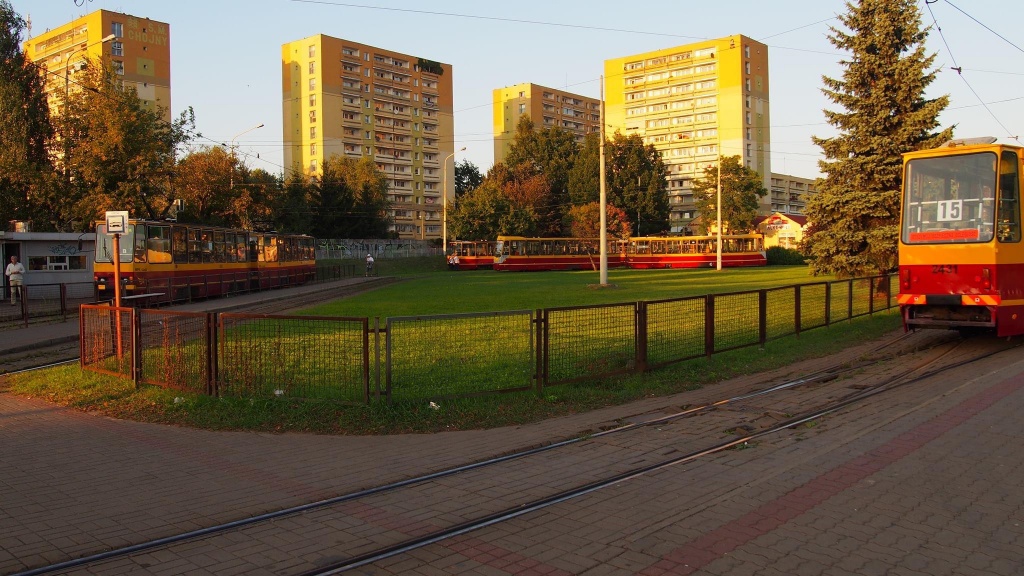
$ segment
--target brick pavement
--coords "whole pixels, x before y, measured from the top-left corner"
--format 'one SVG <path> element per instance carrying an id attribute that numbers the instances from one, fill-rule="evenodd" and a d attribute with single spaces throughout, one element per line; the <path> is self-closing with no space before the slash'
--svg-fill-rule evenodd
<path id="1" fill-rule="evenodd" d="M 482 531 L 365 569 L 367 573 L 568 574 L 655 573 L 672 561 L 671 574 L 690 563 L 698 574 L 856 573 L 886 566 L 898 573 L 1000 574 L 1010 552 L 1019 552 L 1021 509 L 1020 450 L 1001 458 L 999 449 L 978 450 L 966 440 L 992 442 L 984 427 L 999 424 L 1000 450 L 1021 435 L 1009 425 L 1024 399 L 1011 385 L 1009 393 L 955 421 L 943 420 L 937 436 L 918 429 L 928 421 L 912 398 L 875 411 L 866 419 L 867 408 L 835 417 L 806 439 L 773 441 L 754 449 L 737 451 L 715 462 L 666 471 L 587 498 L 590 505 L 561 507 Z M 630 418 L 745 390 L 771 376 L 746 377 L 720 386 L 510 429 L 386 437 L 336 437 L 207 432 L 105 419 L 0 392 L 0 574 L 103 549 L 227 521 L 459 464 L 559 437 L 566 437 Z M 961 485 L 942 477 L 941 455 L 956 454 L 958 477 L 981 476 L 961 484 L 983 494 L 949 494 L 960 499 L 960 532 L 937 530 L 950 519 L 935 501 L 908 507 L 918 486 Z M 954 409 L 987 385 L 957 386 L 947 381 L 945 397 L 926 406 L 940 415 Z M 242 540 L 232 552 L 286 557 L 303 549 L 298 543 L 270 553 Z M 977 542 L 969 554 L 957 554 L 928 542 L 966 542 L 970 536 Z M 868 490 L 883 513 L 861 507 L 856 491 L 881 485 L 887 490 Z M 205 560 L 212 573 L 228 573 L 233 559 L 230 554 Z M 975 456 L 1009 465 L 1002 477 L 1013 482 L 1005 486 Z M 153 567 L 152 573 L 173 573 L 188 566 L 167 555 L 167 563 Z M 929 466 L 915 463 L 942 441 L 949 443 Z M 1009 381 L 1024 368 L 1004 361 L 1002 381 Z M 872 449 L 893 460 L 876 470 Z M 968 523 L 989 519 L 984 532 L 971 533 Z M 806 369 L 832 360 L 823 358 L 779 373 Z M 690 553 L 695 543 L 714 542 L 697 556 Z M 849 485 L 820 475 L 834 469 Z M 864 422 L 850 440 L 847 422 Z M 939 524 L 934 534 L 922 532 L 919 524 Z M 1003 548 L 994 549 L 983 540 L 1001 538 Z M 915 570 L 914 566 L 949 567 L 949 571 Z M 964 439 L 950 437 L 950 431 L 972 430 Z M 766 530 L 749 533 L 750 522 Z"/>

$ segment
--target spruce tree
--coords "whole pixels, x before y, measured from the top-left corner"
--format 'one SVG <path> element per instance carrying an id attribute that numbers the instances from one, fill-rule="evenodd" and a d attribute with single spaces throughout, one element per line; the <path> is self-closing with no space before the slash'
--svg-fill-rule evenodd
<path id="1" fill-rule="evenodd" d="M 936 133 L 938 115 L 948 105 L 948 96 L 925 99 L 925 89 L 935 80 L 934 54 L 926 54 L 924 43 L 927 35 L 914 0 L 857 0 L 846 3 L 847 13 L 838 18 L 847 31 L 832 27 L 829 40 L 838 48 L 850 53 L 850 58 L 840 61 L 844 69 L 841 80 L 823 76 L 823 93 L 843 111 L 824 110 L 827 121 L 837 129 L 838 136 L 812 139 L 826 157 L 818 163 L 825 176 L 818 182 L 818 193 L 807 202 L 807 215 L 811 225 L 803 248 L 813 258 L 812 273 L 845 277 L 892 271 L 897 265 L 897 245 L 902 174 L 901 153 L 933 147 L 952 137 L 952 127 Z"/>

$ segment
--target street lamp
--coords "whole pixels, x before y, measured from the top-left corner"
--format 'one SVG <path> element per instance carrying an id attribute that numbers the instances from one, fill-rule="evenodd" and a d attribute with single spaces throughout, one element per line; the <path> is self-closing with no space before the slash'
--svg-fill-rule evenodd
<path id="1" fill-rule="evenodd" d="M 71 51 L 68 55 L 65 64 L 65 110 L 67 105 L 67 100 L 69 96 L 69 66 L 74 54 L 97 44 L 102 44 L 110 41 L 116 38 L 115 34 L 111 34 L 106 36 L 99 41 L 84 45 Z"/>
<path id="2" fill-rule="evenodd" d="M 446 173 L 448 160 L 454 157 L 457 152 L 465 151 L 467 147 L 462 147 L 461 149 L 446 156 L 443 163 L 443 221 L 442 225 L 443 231 L 443 253 L 447 255 L 447 178 Z"/>
<path id="3" fill-rule="evenodd" d="M 255 130 L 264 127 L 265 123 L 261 123 L 258 125 L 250 128 L 234 136 L 231 140 L 231 152 L 232 160 L 235 160 L 235 151 L 236 147 L 235 142 L 239 137 L 247 133 Z M 233 189 L 234 173 L 235 167 L 232 161 L 229 189 Z"/>
<path id="4" fill-rule="evenodd" d="M 64 175 L 65 185 L 70 191 L 70 171 L 69 167 L 70 145 L 67 129 L 69 98 L 69 67 L 73 57 L 76 53 L 87 49 L 91 46 L 108 42 L 116 38 L 115 34 L 110 34 L 96 42 L 85 44 L 69 52 L 66 58 L 64 79 L 65 81 L 65 92 L 63 106 L 63 116 L 65 123 L 61 136 L 63 141 L 64 153 L 62 160 Z"/>

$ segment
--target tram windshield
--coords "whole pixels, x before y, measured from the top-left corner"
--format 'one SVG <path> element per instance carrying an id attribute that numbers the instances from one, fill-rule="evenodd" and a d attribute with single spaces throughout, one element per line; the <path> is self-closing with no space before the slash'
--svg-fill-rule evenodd
<path id="1" fill-rule="evenodd" d="M 994 212 L 996 183 L 996 154 L 991 151 L 970 154 L 912 159 L 907 163 L 904 181 L 903 216 L 901 235 L 904 244 L 913 244 L 987 242 L 993 239 L 995 218 Z"/>
<path id="2" fill-rule="evenodd" d="M 98 224 L 96 228 L 95 245 L 95 261 L 102 263 L 111 263 L 113 251 L 113 235 L 106 233 L 106 224 Z M 127 224 L 125 233 L 120 234 L 119 242 L 120 258 L 120 262 L 125 263 L 131 263 L 133 260 L 133 256 L 135 240 L 135 224 Z"/>

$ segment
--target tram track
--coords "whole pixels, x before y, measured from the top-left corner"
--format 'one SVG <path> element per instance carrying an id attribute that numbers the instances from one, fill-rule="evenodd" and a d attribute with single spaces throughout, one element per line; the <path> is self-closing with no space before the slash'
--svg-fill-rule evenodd
<path id="1" fill-rule="evenodd" d="M 839 380 L 877 362 L 876 354 L 883 351 L 883 356 L 899 357 L 900 350 L 892 350 L 893 345 L 906 339 L 902 337 L 871 349 L 857 362 L 834 366 L 743 394 L 706 403 L 642 422 L 628 424 L 533 448 L 335 497 L 146 542 L 24 572 L 22 576 L 43 574 L 122 559 L 182 543 L 207 539 L 313 513 L 332 514 L 330 509 L 409 488 L 417 487 L 458 475 L 476 472 L 516 460 L 586 443 L 593 445 L 603 438 L 628 432 L 657 427 L 726 407 L 809 385 Z M 927 368 L 956 353 L 962 342 L 939 339 L 934 346 L 925 350 L 938 349 L 933 357 L 900 369 L 871 388 L 857 389 L 821 407 L 810 409 L 762 430 L 737 436 L 726 441 L 678 452 L 675 457 L 658 459 L 611 473 L 526 502 L 521 502 L 436 529 L 427 534 L 370 550 L 350 551 L 344 560 L 311 568 L 302 574 L 335 574 L 507 520 L 667 467 L 691 462 L 822 417 L 891 389 L 929 377 L 932 373 Z M 983 355 L 975 355 L 935 369 L 942 370 L 976 361 L 1003 351 L 999 349 Z M 334 558 L 346 551 L 336 551 Z"/>

